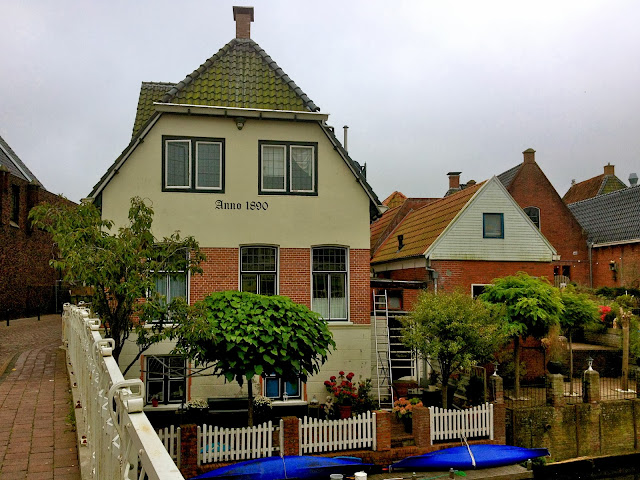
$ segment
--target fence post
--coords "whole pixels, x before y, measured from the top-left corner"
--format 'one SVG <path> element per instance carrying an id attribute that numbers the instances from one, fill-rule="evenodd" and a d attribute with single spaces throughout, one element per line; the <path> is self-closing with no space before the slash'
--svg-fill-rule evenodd
<path id="1" fill-rule="evenodd" d="M 198 474 L 198 462 L 199 448 L 197 440 L 197 427 L 194 423 L 189 425 L 180 425 L 180 470 L 186 479 Z"/>
<path id="2" fill-rule="evenodd" d="M 598 372 L 589 367 L 583 374 L 583 403 L 598 403 L 600 400 L 600 380 Z"/>
<path id="3" fill-rule="evenodd" d="M 494 404 L 498 404 L 498 403 L 502 404 L 504 401 L 504 396 L 503 379 L 498 375 L 494 373 L 494 374 L 489 377 L 490 381 L 491 399 Z"/>
<path id="4" fill-rule="evenodd" d="M 283 455 L 298 455 L 300 447 L 299 428 L 299 419 L 294 416 L 283 417 L 284 450 Z"/>
<path id="5" fill-rule="evenodd" d="M 565 405 L 564 390 L 564 380 L 562 374 L 548 374 L 546 378 L 546 397 L 548 405 L 556 406 L 560 406 Z"/>
<path id="6" fill-rule="evenodd" d="M 387 451 L 391 449 L 391 412 L 381 410 L 376 412 L 376 451 Z"/>
<path id="7" fill-rule="evenodd" d="M 430 419 L 430 412 L 428 408 L 424 407 L 414 407 L 412 410 L 412 423 L 414 440 L 417 447 L 425 447 L 430 446 L 431 442 Z"/>
<path id="8" fill-rule="evenodd" d="M 493 439 L 496 443 L 501 444 L 506 444 L 506 405 L 503 403 L 493 403 Z"/>

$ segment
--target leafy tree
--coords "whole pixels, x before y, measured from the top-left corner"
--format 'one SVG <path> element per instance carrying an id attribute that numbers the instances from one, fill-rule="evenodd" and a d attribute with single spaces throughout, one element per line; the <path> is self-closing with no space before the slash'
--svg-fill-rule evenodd
<path id="1" fill-rule="evenodd" d="M 241 386 L 247 379 L 249 399 L 249 425 L 253 423 L 253 400 L 252 380 L 254 376 L 275 374 L 286 381 L 296 381 L 299 376 L 304 382 L 308 376 L 318 372 L 320 367 L 326 360 L 335 343 L 325 321 L 317 314 L 283 296 L 265 296 L 244 292 L 226 291 L 211 294 L 194 307 L 194 311 L 171 332 L 171 338 L 177 339 L 174 353 L 182 354 L 199 364 L 213 363 L 214 373 L 225 377 L 229 381 L 236 380 Z"/>
<path id="2" fill-rule="evenodd" d="M 570 378 L 573 378 L 573 361 L 572 338 L 574 332 L 580 328 L 597 321 L 598 317 L 598 307 L 594 301 L 585 293 L 578 293 L 574 287 L 570 285 L 561 290 L 561 299 L 564 307 L 564 311 L 559 318 L 560 326 L 569 339 L 570 365 Z M 571 393 L 573 393 L 573 382 L 571 382 Z"/>
<path id="3" fill-rule="evenodd" d="M 200 263 L 205 260 L 194 237 L 182 238 L 178 232 L 162 239 L 156 239 L 152 233 L 153 210 L 142 198 L 134 197 L 131 201 L 127 225 L 120 228 L 116 234 L 109 233 L 114 222 L 102 218 L 99 210 L 91 203 L 85 202 L 73 207 L 42 203 L 31 210 L 30 217 L 34 225 L 51 233 L 59 254 L 50 261 L 51 265 L 62 270 L 65 279 L 73 284 L 92 286 L 91 308 L 101 319 L 104 324 L 106 336 L 113 338 L 115 342 L 113 356 L 118 362 L 121 351 L 131 332 L 135 330 L 137 334 L 138 353 L 125 372 L 135 363 L 143 351 L 167 335 L 161 323 L 154 324 L 152 328 L 145 328 L 145 323 L 150 319 L 166 319 L 177 302 L 168 305 L 163 297 L 157 294 L 155 280 L 170 272 L 201 273 Z M 148 296 L 146 303 L 139 301 Z M 139 318 L 133 321 L 136 314 Z"/>
<path id="4" fill-rule="evenodd" d="M 547 335 L 550 327 L 559 321 L 559 317 L 564 308 L 560 296 L 559 290 L 551 285 L 544 277 L 537 278 L 521 272 L 516 275 L 495 279 L 492 284 L 487 286 L 479 298 L 490 303 L 505 305 L 507 335 L 514 341 L 515 389 L 515 397 L 520 399 L 520 340 L 530 336 L 540 339 Z"/>
<path id="5" fill-rule="evenodd" d="M 440 377 L 443 407 L 447 409 L 447 400 L 448 382 L 452 375 L 490 357 L 506 339 L 503 326 L 502 317 L 498 314 L 498 310 L 461 292 L 435 294 L 425 291 L 420 296 L 406 323 L 403 333 L 403 343 L 420 353 L 425 358 L 438 359 L 441 373 Z"/>

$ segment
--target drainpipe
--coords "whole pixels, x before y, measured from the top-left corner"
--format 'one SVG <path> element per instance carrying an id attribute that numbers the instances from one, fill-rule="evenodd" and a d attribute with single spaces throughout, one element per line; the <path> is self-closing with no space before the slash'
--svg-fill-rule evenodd
<path id="1" fill-rule="evenodd" d="M 590 288 L 593 288 L 593 280 L 592 259 L 592 250 L 593 242 L 587 242 L 588 248 L 589 269 L 589 280 Z"/>
<path id="2" fill-rule="evenodd" d="M 426 267 L 427 272 L 429 272 L 430 273 L 432 278 L 433 278 L 434 284 L 434 294 L 437 294 L 438 286 L 438 281 L 437 283 L 438 276 L 438 272 L 433 269 L 429 267 Z"/>

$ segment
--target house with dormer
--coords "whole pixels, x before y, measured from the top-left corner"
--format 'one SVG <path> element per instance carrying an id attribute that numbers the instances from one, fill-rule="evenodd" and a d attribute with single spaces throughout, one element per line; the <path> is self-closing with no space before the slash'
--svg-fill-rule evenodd
<path id="1" fill-rule="evenodd" d="M 179 295 L 194 303 L 214 291 L 237 290 L 267 295 L 285 295 L 321 314 L 328 322 L 338 347 L 320 372 L 305 384 L 285 382 L 276 377 L 261 378 L 261 393 L 277 401 L 304 403 L 314 397 L 325 398 L 323 381 L 340 370 L 351 371 L 363 379 L 371 376 L 370 352 L 371 346 L 369 299 L 369 224 L 381 211 L 377 197 L 368 184 L 361 166 L 349 156 L 327 122 L 328 117 L 250 36 L 250 26 L 254 19 L 253 7 L 233 7 L 237 36 L 178 83 L 154 82 L 142 83 L 131 142 L 95 186 L 89 197 L 100 207 L 103 217 L 114 220 L 116 227 L 126 222 L 129 200 L 134 194 L 148 199 L 154 208 L 154 235 L 161 237 L 177 230 L 195 236 L 207 258 L 202 277 L 171 273 L 157 286 L 168 298 Z M 226 384 L 220 377 L 187 381 L 182 373 L 192 368 L 181 359 L 165 357 L 170 349 L 167 345 L 156 345 L 145 354 L 134 377 L 140 376 L 148 385 L 147 391 L 161 391 L 165 406 L 180 402 L 179 393 L 186 390 L 188 398 L 240 395 L 238 384 Z"/>

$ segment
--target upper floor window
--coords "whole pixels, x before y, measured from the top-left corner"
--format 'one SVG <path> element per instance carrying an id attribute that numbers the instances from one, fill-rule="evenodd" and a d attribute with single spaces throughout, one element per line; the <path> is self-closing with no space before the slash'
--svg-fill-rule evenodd
<path id="1" fill-rule="evenodd" d="M 224 141 L 220 139 L 163 137 L 164 146 L 163 151 L 163 191 L 181 191 L 224 192 Z"/>
<path id="2" fill-rule="evenodd" d="M 241 291 L 265 295 L 275 295 L 277 292 L 277 249 L 274 247 L 241 247 Z"/>
<path id="3" fill-rule="evenodd" d="M 528 216 L 537 228 L 540 229 L 540 211 L 539 207 L 532 206 L 524 208 L 524 211 Z"/>
<path id="4" fill-rule="evenodd" d="M 503 213 L 483 213 L 483 238 L 504 238 L 504 222 Z"/>
<path id="5" fill-rule="evenodd" d="M 347 249 L 338 247 L 319 247 L 312 250 L 312 310 L 320 314 L 325 320 L 332 321 L 337 320 L 342 321 L 347 320 Z"/>
<path id="6" fill-rule="evenodd" d="M 12 185 L 11 194 L 11 216 L 10 221 L 19 227 L 20 199 L 20 187 L 17 185 Z"/>
<path id="7" fill-rule="evenodd" d="M 259 141 L 259 194 L 290 194 L 313 195 L 317 194 L 317 164 L 316 157 L 317 143 L 306 143 Z"/>

